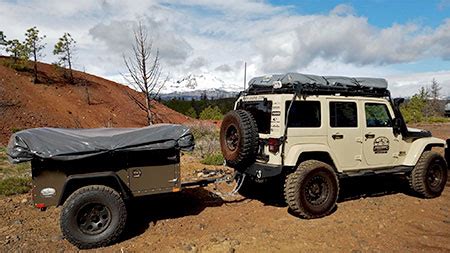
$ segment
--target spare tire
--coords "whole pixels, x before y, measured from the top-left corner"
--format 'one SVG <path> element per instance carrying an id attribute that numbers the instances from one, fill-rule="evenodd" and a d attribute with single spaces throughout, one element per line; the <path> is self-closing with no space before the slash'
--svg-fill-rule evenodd
<path id="1" fill-rule="evenodd" d="M 244 169 L 255 161 L 258 148 L 258 139 L 259 137 L 256 122 L 250 112 L 243 110 L 234 110 L 227 113 L 223 119 L 220 131 L 220 141 L 222 153 L 226 161 L 228 166 L 238 169 Z"/>

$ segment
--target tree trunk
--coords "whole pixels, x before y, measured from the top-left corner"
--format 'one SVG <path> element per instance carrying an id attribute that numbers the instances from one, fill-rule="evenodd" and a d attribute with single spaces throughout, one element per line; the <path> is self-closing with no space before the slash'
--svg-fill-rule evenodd
<path id="1" fill-rule="evenodd" d="M 71 57 L 70 50 L 71 49 L 67 48 L 67 54 L 69 69 L 70 81 L 73 85 L 74 81 L 73 74 L 71 66 Z"/>
<path id="2" fill-rule="evenodd" d="M 33 50 L 34 58 L 34 82 L 35 84 L 38 83 L 37 62 L 36 48 L 35 46 Z"/>

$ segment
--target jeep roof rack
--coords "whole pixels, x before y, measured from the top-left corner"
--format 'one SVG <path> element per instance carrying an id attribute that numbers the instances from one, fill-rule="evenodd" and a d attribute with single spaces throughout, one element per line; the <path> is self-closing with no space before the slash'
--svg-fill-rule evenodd
<path id="1" fill-rule="evenodd" d="M 334 95 L 339 94 L 345 96 L 360 96 L 383 97 L 389 96 L 389 92 L 387 89 L 387 80 L 380 78 L 352 77 L 334 76 L 324 76 L 310 75 L 298 73 L 289 73 L 285 74 L 282 74 L 263 76 L 252 78 L 249 82 L 249 87 L 243 94 L 252 95 L 270 93 L 274 93 L 278 94 L 283 93 L 313 94 Z"/>

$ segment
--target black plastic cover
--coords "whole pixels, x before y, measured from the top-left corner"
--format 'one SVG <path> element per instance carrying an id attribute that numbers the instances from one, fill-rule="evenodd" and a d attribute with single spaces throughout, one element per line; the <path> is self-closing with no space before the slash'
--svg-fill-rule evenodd
<path id="1" fill-rule="evenodd" d="M 192 150 L 194 147 L 194 139 L 188 127 L 174 124 L 160 124 L 142 128 L 107 128 L 85 129 L 40 128 L 29 129 L 17 132 L 11 136 L 8 146 L 7 154 L 11 163 L 17 163 L 29 161 L 36 159 L 51 161 L 68 161 L 101 156 L 108 153 L 110 157 L 118 156 L 126 152 L 149 151 L 153 150 L 158 151 L 172 149 Z"/>
<path id="2" fill-rule="evenodd" d="M 298 73 L 288 73 L 286 74 L 281 74 L 256 77 L 252 78 L 249 82 L 249 88 L 245 91 L 249 94 L 255 94 L 271 92 L 274 93 L 296 92 L 302 94 L 308 93 L 327 94 L 340 93 L 346 95 L 379 96 L 384 96 L 388 95 L 387 88 L 388 85 L 386 80 L 381 78 L 354 77 L 334 76 L 324 76 L 310 75 Z"/>

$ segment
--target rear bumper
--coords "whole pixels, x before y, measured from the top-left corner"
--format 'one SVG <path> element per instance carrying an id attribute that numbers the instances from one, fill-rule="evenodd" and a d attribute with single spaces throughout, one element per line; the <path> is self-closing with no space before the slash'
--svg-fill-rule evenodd
<path id="1" fill-rule="evenodd" d="M 267 164 L 255 162 L 255 163 L 248 167 L 244 172 L 249 175 L 254 176 L 257 178 L 266 178 L 276 176 L 282 173 L 282 166 L 278 165 Z"/>

